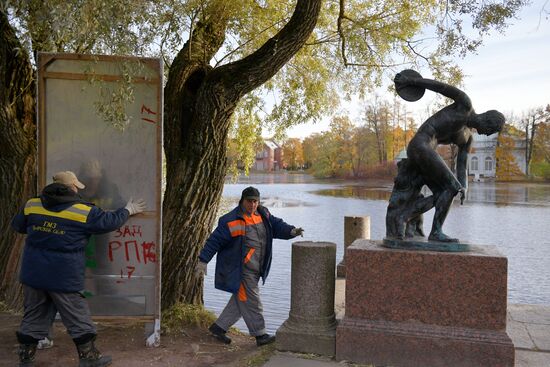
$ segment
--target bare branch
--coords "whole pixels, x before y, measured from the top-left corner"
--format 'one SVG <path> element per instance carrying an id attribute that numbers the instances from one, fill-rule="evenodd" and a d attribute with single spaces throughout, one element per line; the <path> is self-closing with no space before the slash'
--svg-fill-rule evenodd
<path id="1" fill-rule="evenodd" d="M 365 63 L 349 63 L 345 66 L 356 66 L 361 67 L 380 68 L 389 68 L 406 65 L 409 63 L 395 63 L 389 64 L 385 63 L 377 64 L 369 63 L 371 64 Z"/>
<path id="2" fill-rule="evenodd" d="M 347 67 L 348 63 L 346 55 L 346 38 L 342 28 L 342 21 L 344 20 L 345 14 L 344 8 L 345 6 L 344 0 L 340 0 L 339 5 L 339 15 L 337 21 L 337 29 L 340 36 L 341 42 L 341 55 L 345 66 Z"/>
<path id="3" fill-rule="evenodd" d="M 335 33 L 328 35 L 327 35 L 324 37 L 313 42 L 307 42 L 306 41 L 305 46 L 313 46 L 327 43 L 331 43 L 338 42 L 339 38 L 338 39 L 338 34 L 336 31 Z"/>
<path id="4" fill-rule="evenodd" d="M 429 62 L 430 62 L 428 58 L 416 51 L 416 50 L 413 46 L 413 42 L 409 41 L 404 41 L 406 42 L 409 49 L 417 56 L 423 59 L 429 64 Z"/>

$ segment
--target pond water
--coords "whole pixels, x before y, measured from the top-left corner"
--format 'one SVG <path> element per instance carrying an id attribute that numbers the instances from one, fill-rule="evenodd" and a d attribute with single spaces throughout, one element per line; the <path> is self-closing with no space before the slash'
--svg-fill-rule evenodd
<path id="1" fill-rule="evenodd" d="M 479 245 L 495 245 L 501 253 L 508 257 L 508 299 L 510 303 L 542 304 L 550 306 L 550 185 L 525 183 L 486 183 L 470 183 L 466 202 L 461 206 L 456 199 L 444 225 L 445 232 L 466 242 Z M 249 185 L 257 186 L 262 196 L 262 204 L 269 208 L 272 214 L 283 219 L 288 223 L 305 229 L 304 237 L 297 240 L 316 241 L 329 241 L 337 244 L 337 264 L 343 257 L 344 216 L 370 216 L 372 239 L 382 239 L 385 234 L 385 214 L 392 183 L 383 181 L 354 182 L 314 180 L 311 176 L 298 174 L 264 174 L 242 178 L 236 183 L 225 183 L 223 194 L 232 207 L 236 206 L 242 190 Z M 293 241 L 274 240 L 273 261 L 270 273 L 265 285 L 260 287 L 267 329 L 272 334 L 287 319 L 290 305 L 291 246 Z M 208 274 L 205 278 L 205 306 L 219 315 L 231 294 L 214 289 L 215 259 L 208 264 Z M 433 214 L 432 210 L 425 215 L 424 228 L 428 234 Z M 236 326 L 243 331 L 247 330 L 242 318 Z"/>

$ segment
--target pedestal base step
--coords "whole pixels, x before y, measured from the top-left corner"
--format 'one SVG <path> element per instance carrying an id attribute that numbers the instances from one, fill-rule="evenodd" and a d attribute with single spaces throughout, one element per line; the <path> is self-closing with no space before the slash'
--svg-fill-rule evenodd
<path id="1" fill-rule="evenodd" d="M 411 367 L 427 366 L 434 367 L 514 367 L 514 345 L 505 331 L 480 330 L 476 329 L 439 326 L 412 322 L 396 322 L 353 319 L 344 317 L 337 327 L 336 338 L 336 359 L 350 361 L 363 364 L 372 364 L 376 366 Z"/>
<path id="2" fill-rule="evenodd" d="M 276 335 L 277 339 L 277 350 L 288 351 L 303 353 L 310 353 L 332 357 L 335 355 L 335 346 L 336 332 L 335 325 L 328 326 L 328 329 L 311 329 L 306 326 L 302 327 L 288 322 L 288 319 L 277 331 Z"/>

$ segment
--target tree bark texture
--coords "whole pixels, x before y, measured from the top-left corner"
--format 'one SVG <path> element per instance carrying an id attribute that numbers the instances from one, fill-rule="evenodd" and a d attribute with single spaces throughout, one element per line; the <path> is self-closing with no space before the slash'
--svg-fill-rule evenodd
<path id="1" fill-rule="evenodd" d="M 226 145 L 231 116 L 240 98 L 269 80 L 304 44 L 315 27 L 322 0 L 298 0 L 293 16 L 284 28 L 254 53 L 238 61 L 216 68 L 209 67 L 209 62 L 224 42 L 226 19 L 220 16 L 207 17 L 196 26 L 190 39 L 181 50 L 172 64 L 165 89 L 165 112 L 164 137 L 167 172 L 167 183 L 163 206 L 163 248 L 162 285 L 162 306 L 165 310 L 176 302 L 202 303 L 202 280 L 194 276 L 194 268 L 198 260 L 198 255 L 211 231 L 216 215 L 226 172 Z"/>
<path id="2" fill-rule="evenodd" d="M 35 102 L 35 81 L 32 67 L 27 53 L 20 43 L 4 12 L 0 11 L 0 204 L 0 298 L 11 308 L 16 309 L 21 307 L 22 303 L 21 287 L 18 281 L 18 274 L 19 262 L 25 238 L 11 229 L 11 220 L 28 198 L 36 194 L 36 125 Z"/>

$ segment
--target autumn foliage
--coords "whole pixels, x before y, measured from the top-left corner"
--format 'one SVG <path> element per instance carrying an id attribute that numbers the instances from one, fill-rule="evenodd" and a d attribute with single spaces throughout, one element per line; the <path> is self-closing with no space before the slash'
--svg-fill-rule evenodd
<path id="1" fill-rule="evenodd" d="M 416 130 L 412 121 L 399 119 L 395 115 L 385 112 L 380 114 L 367 116 L 362 125 L 357 126 L 346 116 L 338 116 L 333 118 L 328 131 L 311 135 L 302 142 L 304 162 L 310 173 L 318 177 L 376 178 L 393 178 L 396 173 L 395 159 L 406 147 Z"/>
<path id="2" fill-rule="evenodd" d="M 520 179 L 524 177 L 523 173 L 520 169 L 512 152 L 515 146 L 514 140 L 511 136 L 503 134 L 499 134 L 495 155 L 497 164 L 496 165 L 496 178 L 500 181 L 508 181 Z"/>

